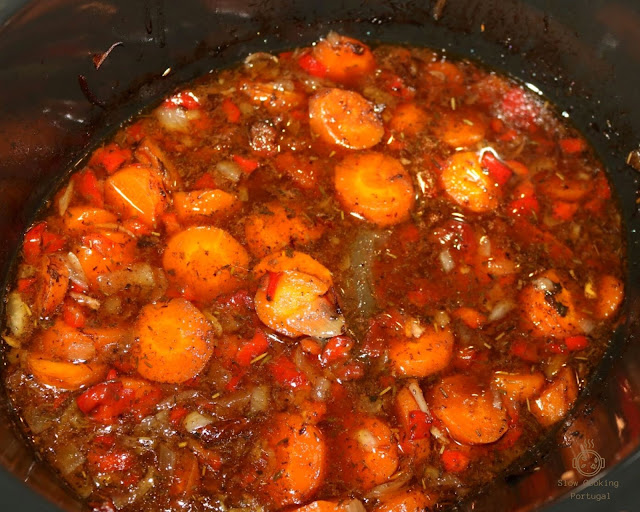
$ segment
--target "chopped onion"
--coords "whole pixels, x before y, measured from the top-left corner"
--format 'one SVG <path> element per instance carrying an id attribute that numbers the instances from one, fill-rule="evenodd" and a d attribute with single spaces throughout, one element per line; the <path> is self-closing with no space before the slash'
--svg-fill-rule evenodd
<path id="1" fill-rule="evenodd" d="M 121 509 L 137 501 L 151 490 L 155 486 L 154 469 L 152 466 L 147 472 L 145 476 L 131 492 L 127 493 L 116 493 L 112 495 L 112 501 L 116 509 Z"/>
<path id="2" fill-rule="evenodd" d="M 398 473 L 393 479 L 375 487 L 366 495 L 367 498 L 374 499 L 378 499 L 397 491 L 407 484 L 411 478 L 411 474 L 408 472 Z"/>
<path id="3" fill-rule="evenodd" d="M 176 453 L 165 443 L 161 443 L 158 450 L 158 461 L 159 469 L 164 473 L 171 474 L 175 465 L 176 461 Z"/>
<path id="4" fill-rule="evenodd" d="M 440 310 L 434 314 L 434 320 L 437 325 L 442 328 L 446 327 L 450 322 L 451 321 L 449 316 L 446 311 Z"/>
<path id="5" fill-rule="evenodd" d="M 409 318 L 405 323 L 405 336 L 408 337 L 418 338 L 425 332 L 425 328 L 421 326 L 420 321 L 414 318 Z"/>
<path id="6" fill-rule="evenodd" d="M 534 280 L 533 283 L 534 286 L 537 290 L 547 292 L 553 292 L 555 289 L 555 284 L 549 278 L 541 277 Z"/>
<path id="7" fill-rule="evenodd" d="M 106 229 L 121 232 L 126 234 L 130 236 L 131 238 L 136 239 L 136 235 L 132 231 L 117 223 L 100 223 L 95 225 L 95 227 L 101 229 Z"/>
<path id="8" fill-rule="evenodd" d="M 62 446 L 56 453 L 56 464 L 61 473 L 66 476 L 70 475 L 84 463 L 86 459 L 84 455 L 80 452 L 75 443 L 69 443 Z"/>
<path id="9" fill-rule="evenodd" d="M 215 167 L 216 171 L 223 177 L 229 180 L 234 183 L 238 182 L 242 176 L 243 172 L 239 165 L 234 162 L 226 160 L 224 160 L 217 163 Z"/>
<path id="10" fill-rule="evenodd" d="M 592 319 L 588 318 L 582 318 L 578 320 L 578 324 L 582 330 L 585 334 L 589 334 L 593 331 L 595 327 L 595 323 Z"/>
<path id="11" fill-rule="evenodd" d="M 69 296 L 79 303 L 87 305 L 91 309 L 96 310 L 100 309 L 101 303 L 98 299 L 88 296 L 88 295 L 75 292 L 69 292 Z"/>
<path id="12" fill-rule="evenodd" d="M 19 337 L 23 335 L 26 332 L 32 312 L 29 307 L 18 292 L 13 292 L 9 294 L 6 307 L 7 313 L 7 326 L 13 335 Z"/>
<path id="13" fill-rule="evenodd" d="M 345 512 L 366 512 L 366 510 L 364 506 L 361 501 L 357 499 L 354 499 L 342 505 Z"/>
<path id="14" fill-rule="evenodd" d="M 326 400 L 328 398 L 331 387 L 331 383 L 327 378 L 321 377 L 316 380 L 313 391 L 313 395 L 317 400 L 322 401 Z"/>
<path id="15" fill-rule="evenodd" d="M 491 255 L 491 241 L 487 235 L 484 235 L 480 238 L 479 243 L 478 254 L 484 258 L 489 258 Z"/>
<path id="16" fill-rule="evenodd" d="M 454 269 L 455 263 L 448 249 L 444 249 L 444 250 L 440 252 L 439 257 L 442 269 L 446 273 L 448 273 Z"/>
<path id="17" fill-rule="evenodd" d="M 213 418 L 205 416 L 196 411 L 192 411 L 185 417 L 184 422 L 185 429 L 190 433 L 194 433 L 199 429 L 210 424 L 214 422 Z"/>
<path id="18" fill-rule="evenodd" d="M 376 438 L 370 430 L 366 429 L 361 429 L 356 432 L 355 437 L 357 441 L 363 449 L 367 451 L 372 452 L 377 448 L 378 442 Z"/>
<path id="19" fill-rule="evenodd" d="M 161 107 L 155 110 L 155 114 L 161 126 L 170 131 L 174 131 L 187 132 L 189 129 L 189 120 L 186 114 L 188 112 L 182 108 L 170 107 Z"/>
<path id="20" fill-rule="evenodd" d="M 268 410 L 270 398 L 270 388 L 265 385 L 257 386 L 253 389 L 251 394 L 250 409 L 250 414 L 256 414 L 260 412 L 264 412 Z"/>
<path id="21" fill-rule="evenodd" d="M 74 283 L 80 286 L 81 288 L 86 289 L 88 286 L 86 275 L 78 258 L 73 252 L 69 252 L 64 259 L 67 268 L 69 272 L 69 279 Z"/>
<path id="22" fill-rule="evenodd" d="M 156 285 L 156 281 L 154 268 L 149 263 L 136 263 L 125 269 L 98 276 L 98 284 L 100 291 L 106 295 L 113 295 L 132 286 L 137 286 L 146 289 L 153 289 Z"/>
<path id="23" fill-rule="evenodd" d="M 61 196 L 58 202 L 58 211 L 60 216 L 63 216 L 67 210 L 73 195 L 74 187 L 74 182 L 75 181 L 71 180 L 66 188 L 64 192 Z"/>
<path id="24" fill-rule="evenodd" d="M 434 426 L 433 425 L 430 429 L 430 431 L 431 435 L 443 444 L 449 444 L 449 439 L 443 434 L 441 430 Z"/>
<path id="25" fill-rule="evenodd" d="M 493 308 L 488 317 L 488 321 L 492 322 L 500 320 L 505 317 L 507 313 L 511 311 L 516 305 L 510 300 L 502 300 L 495 304 Z"/>
<path id="26" fill-rule="evenodd" d="M 21 348 L 21 344 L 20 340 L 12 336 L 8 335 L 3 335 L 2 338 L 10 347 L 17 349 Z"/>
<path id="27" fill-rule="evenodd" d="M 244 62 L 245 66 L 251 67 L 257 63 L 255 62 L 266 61 L 273 61 L 276 65 L 279 61 L 278 57 L 272 54 L 265 52 L 257 52 L 249 54 L 245 59 Z"/>
<path id="28" fill-rule="evenodd" d="M 408 384 L 408 388 L 412 394 L 420 410 L 425 413 L 429 413 L 429 409 L 424 396 L 423 392 L 418 383 L 414 379 Z"/>

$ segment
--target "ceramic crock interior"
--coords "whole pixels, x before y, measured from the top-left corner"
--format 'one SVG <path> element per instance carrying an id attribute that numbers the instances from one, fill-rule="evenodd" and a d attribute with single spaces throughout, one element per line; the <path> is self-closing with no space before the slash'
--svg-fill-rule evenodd
<path id="1" fill-rule="evenodd" d="M 627 153 L 636 147 L 640 130 L 640 97 L 635 89 L 640 71 L 640 14 L 633 1 L 582 0 L 558 3 L 535 0 L 342 1 L 238 0 L 126 1 L 56 0 L 26 3 L 0 29 L 0 197 L 0 277 L 6 284 L 19 238 L 44 199 L 92 146 L 134 113 L 184 81 L 218 67 L 227 66 L 250 52 L 278 50 L 308 44 L 332 29 L 371 41 L 405 43 L 441 48 L 452 54 L 471 57 L 537 86 L 585 133 L 605 162 L 618 195 L 627 229 L 629 270 L 624 320 L 605 359 L 600 366 L 573 420 L 485 492 L 460 506 L 460 510 L 514 511 L 549 506 L 555 510 L 573 510 L 577 502 L 567 499 L 568 489 L 556 484 L 562 473 L 571 469 L 571 459 L 589 439 L 607 462 L 609 476 L 629 472 L 635 461 L 640 427 L 640 352 L 635 342 L 640 329 L 637 313 L 640 251 L 639 221 L 636 215 L 637 174 L 624 164 Z M 81 505 L 44 463 L 40 463 L 16 428 L 6 397 L 0 389 L 0 495 L 27 510 L 79 509 Z M 116 44 L 98 70 L 92 59 Z M 610 510 L 597 504 L 582 502 L 578 510 Z M 47 497 L 47 503 L 36 495 L 32 488 Z"/>

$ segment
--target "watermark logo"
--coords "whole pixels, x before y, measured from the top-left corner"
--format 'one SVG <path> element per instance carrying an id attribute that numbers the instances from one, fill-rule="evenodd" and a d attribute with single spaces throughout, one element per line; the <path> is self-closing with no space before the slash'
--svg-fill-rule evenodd
<path id="1" fill-rule="evenodd" d="M 590 478 L 598 474 L 605 466 L 605 460 L 598 452 L 594 450 L 594 443 L 592 439 L 588 439 L 581 448 L 581 451 L 573 459 L 572 466 L 579 474 L 585 477 Z"/>

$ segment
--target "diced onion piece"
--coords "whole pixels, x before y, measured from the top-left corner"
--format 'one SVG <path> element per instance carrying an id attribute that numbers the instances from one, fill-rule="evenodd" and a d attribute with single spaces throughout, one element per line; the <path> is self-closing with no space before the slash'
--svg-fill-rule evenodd
<path id="1" fill-rule="evenodd" d="M 433 425 L 430 429 L 430 431 L 431 435 L 443 444 L 449 444 L 449 439 L 445 436 L 441 430 L 434 426 Z"/>
<path id="2" fill-rule="evenodd" d="M 234 162 L 226 160 L 224 160 L 217 163 L 215 167 L 216 171 L 223 177 L 234 183 L 238 182 L 242 176 L 243 172 L 239 165 Z"/>
<path id="3" fill-rule="evenodd" d="M 408 384 L 408 388 L 412 394 L 420 410 L 425 413 L 429 413 L 429 409 L 422 390 L 419 385 L 414 379 Z"/>
<path id="4" fill-rule="evenodd" d="M 453 259 L 449 250 L 445 249 L 440 252 L 439 257 L 442 269 L 446 273 L 448 273 L 454 269 L 455 263 Z"/>
<path id="5" fill-rule="evenodd" d="M 66 476 L 70 475 L 80 467 L 85 462 L 86 458 L 79 450 L 76 444 L 72 443 L 68 443 L 63 445 L 56 453 L 56 465 L 62 474 Z"/>
<path id="6" fill-rule="evenodd" d="M 331 382 L 327 379 L 323 377 L 319 377 L 316 381 L 314 386 L 313 393 L 314 398 L 320 401 L 324 401 L 328 398 L 331 387 Z"/>
<path id="7" fill-rule="evenodd" d="M 403 472 L 392 476 L 390 480 L 373 488 L 366 496 L 368 499 L 378 499 L 390 494 L 394 493 L 399 490 L 407 484 L 411 478 L 411 473 L 407 472 Z"/>
<path id="8" fill-rule="evenodd" d="M 365 450 L 372 452 L 377 448 L 378 444 L 376 439 L 374 435 L 367 429 L 361 429 L 356 432 L 355 437 L 357 441 L 361 446 Z"/>
<path id="9" fill-rule="evenodd" d="M 67 210 L 73 195 L 74 187 L 74 182 L 70 181 L 66 188 L 64 192 L 61 196 L 58 201 L 58 211 L 60 216 L 63 216 Z"/>
<path id="10" fill-rule="evenodd" d="M 21 348 L 21 344 L 20 340 L 12 336 L 8 335 L 3 335 L 2 338 L 10 347 L 17 349 Z"/>
<path id="11" fill-rule="evenodd" d="M 251 394 L 250 409 L 250 414 L 256 414 L 260 412 L 264 412 L 268 410 L 269 406 L 270 398 L 270 390 L 268 386 L 264 385 L 260 386 L 257 386 L 253 389 Z"/>
<path id="12" fill-rule="evenodd" d="M 155 110 L 155 114 L 161 126 L 167 130 L 172 131 L 187 132 L 189 129 L 189 120 L 186 114 L 187 111 L 181 108 L 169 107 L 161 107 Z"/>
<path id="13" fill-rule="evenodd" d="M 434 320 L 436 324 L 437 325 L 442 328 L 446 327 L 450 322 L 451 321 L 449 316 L 446 311 L 440 310 L 434 314 Z"/>
<path id="14" fill-rule="evenodd" d="M 506 316 L 516 305 L 510 300 L 503 300 L 496 303 L 493 308 L 488 317 L 488 321 L 492 322 L 500 320 Z"/>
<path id="15" fill-rule="evenodd" d="M 593 331 L 595 327 L 595 323 L 592 319 L 585 317 L 578 320 L 578 324 L 581 329 L 584 333 L 588 335 L 589 334 Z"/>
<path id="16" fill-rule="evenodd" d="M 149 263 L 138 263 L 132 265 L 126 269 L 116 271 L 98 276 L 98 283 L 100 291 L 106 295 L 113 295 L 132 286 L 138 286 L 144 289 L 153 289 L 156 285 L 156 281 L 154 269 Z"/>
<path id="17" fill-rule="evenodd" d="M 258 62 L 263 61 L 273 61 L 276 65 L 279 61 L 278 57 L 269 53 L 263 52 L 256 52 L 250 54 L 245 58 L 244 63 L 247 67 L 251 67 Z"/>
<path id="18" fill-rule="evenodd" d="M 199 429 L 213 423 L 213 418 L 205 416 L 196 411 L 191 411 L 185 418 L 183 423 L 186 430 L 190 433 L 195 433 Z"/>
<path id="19" fill-rule="evenodd" d="M 345 512 L 366 512 L 366 510 L 364 506 L 361 501 L 357 499 L 354 499 L 344 504 L 343 507 Z"/>
<path id="20" fill-rule="evenodd" d="M 152 466 L 147 472 L 145 476 L 131 492 L 127 493 L 120 493 L 112 495 L 112 500 L 116 509 L 120 509 L 137 501 L 150 491 L 155 486 L 155 477 L 154 479 L 155 472 Z"/>
<path id="21" fill-rule="evenodd" d="M 408 337 L 418 338 L 425 332 L 425 328 L 421 326 L 420 321 L 414 318 L 409 318 L 405 323 L 405 336 Z"/>
<path id="22" fill-rule="evenodd" d="M 21 337 L 25 332 L 29 323 L 31 315 L 31 311 L 29 307 L 18 292 L 13 292 L 9 294 L 6 307 L 7 311 L 7 326 L 14 336 Z"/>
<path id="23" fill-rule="evenodd" d="M 555 285 L 549 278 L 541 277 L 534 280 L 533 283 L 534 286 L 537 290 L 547 292 L 553 292 L 555 289 Z"/>
<path id="24" fill-rule="evenodd" d="M 75 292 L 69 292 L 69 296 L 79 303 L 84 304 L 91 309 L 96 310 L 100 309 L 101 303 L 98 299 L 88 296 L 88 295 Z"/>
<path id="25" fill-rule="evenodd" d="M 79 260 L 77 256 L 73 252 L 69 252 L 64 259 L 67 268 L 69 272 L 69 279 L 74 283 L 78 285 L 83 288 L 87 288 L 88 286 L 86 276 Z"/>
<path id="26" fill-rule="evenodd" d="M 489 258 L 491 255 L 491 241 L 487 235 L 484 235 L 480 238 L 479 243 L 478 254 L 484 258 Z"/>

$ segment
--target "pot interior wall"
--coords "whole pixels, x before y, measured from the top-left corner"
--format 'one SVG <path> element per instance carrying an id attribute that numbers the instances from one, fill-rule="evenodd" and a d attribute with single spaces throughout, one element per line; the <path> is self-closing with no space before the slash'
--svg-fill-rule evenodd
<path id="1" fill-rule="evenodd" d="M 367 40 L 423 45 L 474 58 L 538 86 L 583 131 L 604 160 L 620 200 L 628 235 L 629 271 L 625 320 L 591 388 L 599 390 L 576 415 L 587 427 L 565 429 L 568 444 L 591 432 L 607 461 L 621 460 L 636 449 L 637 433 L 628 425 L 621 428 L 616 419 L 639 414 L 635 400 L 640 394 L 640 356 L 634 342 L 639 330 L 637 314 L 640 241 L 636 211 L 637 176 L 625 163 L 626 154 L 638 144 L 633 134 L 640 134 L 640 97 L 634 89 L 640 69 L 640 14 L 631 1 L 584 0 L 560 4 L 539 0 L 359 1 L 297 1 L 201 0 L 129 2 L 125 0 L 106 2 L 59 0 L 29 4 L 0 29 L 0 91 L 4 112 L 0 119 L 0 238 L 6 242 L 0 248 L 0 277 L 8 277 L 19 238 L 45 197 L 92 146 L 145 105 L 156 100 L 178 84 L 214 68 L 227 66 L 250 52 L 278 50 L 308 44 L 332 29 Z M 554 484 L 567 466 L 557 446 L 537 467 L 542 469 L 500 481 L 485 495 L 475 498 L 474 510 L 523 510 L 567 492 Z M 14 428 L 5 396 L 0 401 L 0 462 L 9 471 L 67 510 L 79 510 L 78 502 L 60 487 L 60 482 L 34 455 Z M 26 503 L 34 497 L 12 483 L 7 492 Z M 118 43 L 97 70 L 92 57 L 108 49 Z M 47 510 L 47 505 L 38 503 L 36 510 Z"/>

